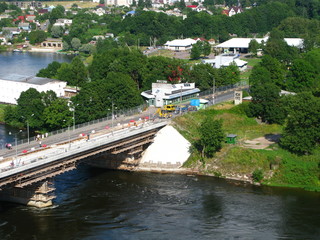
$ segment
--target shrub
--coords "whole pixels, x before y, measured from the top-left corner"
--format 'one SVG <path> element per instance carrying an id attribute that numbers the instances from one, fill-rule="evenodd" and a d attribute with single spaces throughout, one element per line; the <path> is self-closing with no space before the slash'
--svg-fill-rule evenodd
<path id="1" fill-rule="evenodd" d="M 264 176 L 263 177 L 263 173 L 262 169 L 256 169 L 252 174 L 253 181 L 256 182 L 261 182 Z"/>

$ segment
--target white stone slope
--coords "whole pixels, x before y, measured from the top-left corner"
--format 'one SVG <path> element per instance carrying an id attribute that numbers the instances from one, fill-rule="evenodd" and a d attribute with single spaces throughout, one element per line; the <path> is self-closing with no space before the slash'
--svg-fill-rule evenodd
<path id="1" fill-rule="evenodd" d="M 156 164 L 160 167 L 164 165 L 170 166 L 177 168 L 181 166 L 187 160 L 190 155 L 189 151 L 189 147 L 191 146 L 190 142 L 185 139 L 176 129 L 168 125 L 160 130 L 156 135 L 154 141 L 148 148 L 145 152 L 140 162 L 141 167 L 147 164 L 153 165 Z"/>

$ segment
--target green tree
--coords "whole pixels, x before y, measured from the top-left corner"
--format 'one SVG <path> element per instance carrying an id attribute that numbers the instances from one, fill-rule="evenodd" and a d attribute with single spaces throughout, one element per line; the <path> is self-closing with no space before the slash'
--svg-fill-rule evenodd
<path id="1" fill-rule="evenodd" d="M 299 92 L 308 90 L 312 87 L 315 80 L 316 75 L 316 71 L 312 65 L 307 61 L 303 59 L 297 59 L 295 60 L 294 60 L 289 72 L 288 81 L 288 88 L 290 91 Z"/>
<path id="2" fill-rule="evenodd" d="M 311 93 L 305 92 L 291 97 L 289 102 L 287 102 L 288 106 L 288 114 L 287 125 L 283 132 L 283 136 L 280 140 L 280 144 L 283 148 L 287 149 L 292 152 L 300 155 L 312 153 L 315 148 L 320 141 L 320 103 L 319 98 L 314 97 Z"/>
<path id="3" fill-rule="evenodd" d="M 258 42 L 254 39 L 252 39 L 249 44 L 249 49 L 248 49 L 250 53 L 252 53 L 255 57 L 257 54 L 257 50 L 258 50 L 260 46 Z"/>
<path id="4" fill-rule="evenodd" d="M 78 56 L 74 58 L 70 64 L 66 63 L 62 63 L 60 68 L 58 69 L 57 74 L 57 79 L 64 81 L 65 81 L 70 85 L 78 87 L 84 86 L 83 85 L 87 82 L 88 78 L 88 71 L 87 69 L 81 60 L 80 56 Z"/>
<path id="5" fill-rule="evenodd" d="M 81 43 L 80 39 L 76 38 L 73 38 L 71 41 L 71 45 L 74 51 L 80 50 L 78 49 L 81 47 Z"/>
<path id="6" fill-rule="evenodd" d="M 207 117 L 202 123 L 199 129 L 199 132 L 200 138 L 198 142 L 196 147 L 201 151 L 202 155 L 202 157 L 213 157 L 215 153 L 215 152 L 219 151 L 222 147 L 222 143 L 225 137 L 225 135 L 222 129 L 222 121 L 212 119 L 212 117 Z"/>
<path id="7" fill-rule="evenodd" d="M 195 44 L 193 44 L 191 51 L 190 58 L 193 59 L 199 59 L 201 55 L 201 46 L 197 43 Z"/>
<path id="8" fill-rule="evenodd" d="M 46 40 L 47 36 L 45 32 L 40 30 L 38 30 L 30 32 L 29 36 L 29 40 L 31 44 L 41 43 L 42 42 Z"/>
<path id="9" fill-rule="evenodd" d="M 51 29 L 51 33 L 52 37 L 57 38 L 61 37 L 63 35 L 64 31 L 64 29 L 60 26 L 53 26 Z"/>
<path id="10" fill-rule="evenodd" d="M 57 98 L 49 105 L 44 109 L 44 114 L 43 112 L 45 124 L 48 130 L 54 130 L 64 128 L 72 125 L 73 120 L 72 119 L 72 113 L 69 108 L 68 103 L 65 99 L 59 98 Z"/>
<path id="11" fill-rule="evenodd" d="M 255 85 L 250 88 L 252 97 L 252 101 L 249 105 L 249 116 L 259 117 L 263 122 L 266 122 L 270 124 L 274 123 L 283 124 L 286 117 L 286 113 L 283 102 L 280 95 L 280 88 L 275 85 L 276 84 L 270 83 L 261 84 Z"/>
<path id="12" fill-rule="evenodd" d="M 56 61 L 51 62 L 53 63 L 48 64 L 48 66 L 46 68 L 40 69 L 38 73 L 37 72 L 37 77 L 56 78 L 55 77 L 57 74 L 58 70 L 61 66 L 61 63 L 60 63 Z"/>
<path id="13" fill-rule="evenodd" d="M 26 91 L 21 93 L 20 97 L 17 100 L 17 108 L 18 116 L 23 116 L 28 118 L 29 120 L 29 126 L 32 128 L 40 128 L 44 125 L 43 113 L 45 106 L 42 100 L 42 96 L 40 92 L 33 88 L 31 88 Z"/>
<path id="14" fill-rule="evenodd" d="M 57 6 L 53 9 L 52 10 L 49 16 L 50 23 L 53 24 L 55 23 L 57 19 L 65 17 L 64 16 L 65 8 L 63 6 L 59 5 Z"/>
<path id="15" fill-rule="evenodd" d="M 79 49 L 80 52 L 83 52 L 87 54 L 92 54 L 96 51 L 96 47 L 94 45 L 90 44 L 83 44 Z"/>
<path id="16" fill-rule="evenodd" d="M 63 41 L 63 50 L 66 51 L 70 49 L 70 45 L 67 43 L 69 42 Z"/>

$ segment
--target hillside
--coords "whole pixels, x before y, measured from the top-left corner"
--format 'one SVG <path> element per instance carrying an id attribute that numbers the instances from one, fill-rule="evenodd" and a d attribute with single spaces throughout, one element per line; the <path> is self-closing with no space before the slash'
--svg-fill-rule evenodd
<path id="1" fill-rule="evenodd" d="M 254 179 L 264 185 L 297 187 L 315 191 L 320 191 L 319 168 L 318 169 L 320 150 L 313 155 L 304 156 L 300 157 L 280 148 L 276 142 L 282 131 L 282 127 L 276 124 L 270 125 L 260 123 L 253 118 L 249 118 L 245 115 L 244 111 L 246 104 L 235 106 L 231 104 L 224 104 L 216 106 L 212 109 L 202 110 L 198 112 L 187 114 L 177 118 L 174 121 L 175 126 L 183 136 L 193 143 L 200 137 L 197 130 L 204 118 L 209 116 L 215 119 L 223 119 L 223 129 L 226 135 L 231 133 L 237 135 L 237 144 L 230 144 L 224 143 L 220 152 L 216 153 L 215 158 L 201 160 L 200 154 L 192 149 L 192 155 L 186 163 L 185 167 L 196 169 L 202 174 L 213 175 L 219 177 L 242 180 L 251 182 Z"/>

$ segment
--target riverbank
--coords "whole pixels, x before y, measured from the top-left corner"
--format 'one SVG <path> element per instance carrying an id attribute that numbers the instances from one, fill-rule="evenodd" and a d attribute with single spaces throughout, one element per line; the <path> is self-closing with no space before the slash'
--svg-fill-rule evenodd
<path id="1" fill-rule="evenodd" d="M 250 183 L 272 186 L 295 187 L 313 191 L 320 191 L 319 170 L 318 166 L 319 162 L 319 152 L 313 155 L 303 156 L 299 156 L 292 154 L 278 146 L 277 141 L 282 131 L 282 127 L 278 125 L 272 125 L 262 124 L 253 119 L 247 117 L 244 112 L 245 105 L 240 105 L 235 107 L 231 104 L 220 104 L 211 109 L 188 114 L 175 118 L 173 125 L 186 139 L 192 143 L 199 138 L 197 129 L 202 120 L 207 116 L 211 116 L 215 119 L 222 119 L 223 123 L 223 129 L 226 134 L 237 134 L 237 144 L 230 144 L 224 143 L 222 149 L 216 153 L 215 157 L 210 159 L 202 159 L 199 153 L 194 150 L 189 158 L 183 165 L 183 169 L 190 169 L 197 174 L 242 181 Z"/>

